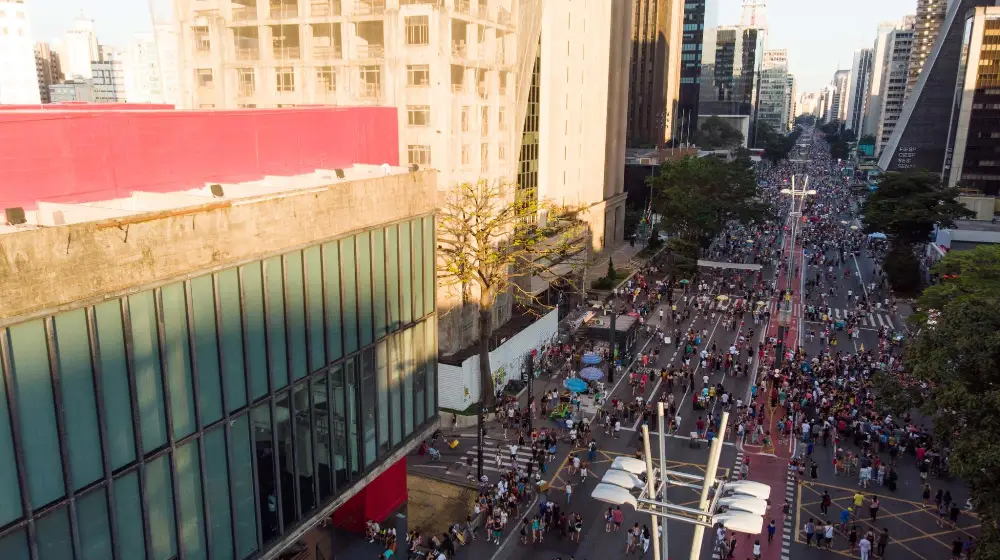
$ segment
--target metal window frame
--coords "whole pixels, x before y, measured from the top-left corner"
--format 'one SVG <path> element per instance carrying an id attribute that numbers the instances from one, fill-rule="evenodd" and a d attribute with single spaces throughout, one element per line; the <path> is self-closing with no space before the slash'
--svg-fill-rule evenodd
<path id="1" fill-rule="evenodd" d="M 228 388 L 224 366 L 226 353 L 224 349 L 222 321 L 221 290 L 220 286 L 219 273 L 211 273 L 215 316 L 215 327 L 217 340 L 216 349 L 219 366 L 219 377 L 223 415 L 223 428 L 226 483 L 229 501 L 229 512 L 231 532 L 230 537 L 230 546 L 234 559 L 237 555 L 236 524 L 236 516 L 234 504 L 234 497 L 230 464 L 232 463 L 230 452 L 230 429 L 231 429 Z M 206 530 L 210 532 L 211 520 L 210 514 L 206 514 Z M 241 303 L 240 317 L 241 323 L 241 336 L 244 330 L 242 323 L 242 295 L 241 290 L 239 294 Z M 239 291 L 240 287 L 238 268 L 236 268 L 237 287 Z M 208 551 L 212 550 L 211 543 L 215 541 L 209 540 Z M 245 347 L 245 339 L 240 345 Z M 245 379 L 244 386 L 248 385 Z"/>
<path id="2" fill-rule="evenodd" d="M 194 313 L 192 279 L 183 281 L 187 330 L 187 341 L 189 348 L 189 363 L 190 367 L 196 429 L 193 435 L 198 439 L 195 443 L 199 462 L 199 471 L 198 476 L 201 487 L 202 516 L 202 525 L 200 529 L 204 542 L 206 551 L 210 551 L 212 547 L 211 514 L 208 506 L 207 491 L 208 484 L 205 463 L 205 455 L 203 437 L 206 430 L 201 413 L 201 389 L 197 363 L 196 332 Z M 219 362 L 218 381 L 220 385 L 220 400 L 224 400 L 223 395 L 221 362 Z M 213 284 L 213 312 L 217 304 L 214 287 L 214 273 L 208 276 Z M 178 549 L 183 550 L 183 541 L 178 527 Z M 221 419 L 225 419 L 227 415 L 223 401 L 219 403 L 222 408 Z M 218 348 L 220 338 L 216 332 L 216 347 Z M 175 488 L 174 495 L 179 494 Z M 186 555 L 181 553 L 182 558 Z M 216 324 L 218 319 L 216 314 Z"/>
<path id="3" fill-rule="evenodd" d="M 313 380 L 321 374 L 327 378 L 327 398 L 326 402 L 329 425 L 329 363 L 326 350 L 325 293 L 323 270 L 323 254 L 322 245 L 315 245 L 319 259 L 319 282 L 321 314 L 321 339 L 319 343 L 322 350 L 324 364 L 321 368 L 307 375 L 309 396 L 310 446 L 312 450 L 313 487 L 313 500 L 316 505 L 321 504 L 319 485 L 319 455 L 316 449 L 317 435 L 315 417 L 315 404 L 312 387 Z M 301 249 L 302 257 L 304 305 L 306 332 L 306 364 L 308 369 L 312 369 L 310 364 L 313 345 L 317 343 L 312 338 L 312 300 L 309 289 L 310 277 L 306 253 L 310 248 Z M 331 477 L 333 476 L 332 467 L 332 447 L 328 447 L 331 464 Z"/>
<path id="4" fill-rule="evenodd" d="M 72 466 L 69 454 L 65 415 L 61 389 L 61 378 L 60 363 L 56 346 L 54 315 L 45 318 L 42 322 L 44 331 L 48 362 L 50 388 L 52 392 L 61 468 L 64 487 L 64 499 L 68 501 L 67 514 L 70 532 L 71 544 L 74 556 L 80 556 L 82 552 L 79 535 L 72 479 Z M 58 510 L 58 506 L 51 511 Z"/>
<path id="5" fill-rule="evenodd" d="M 248 417 L 249 442 L 251 457 L 252 482 L 254 501 L 254 511 L 256 527 L 256 547 L 259 552 L 263 547 L 263 527 L 261 509 L 261 498 L 259 492 L 259 483 L 258 462 L 256 458 L 256 440 L 253 428 L 252 411 L 254 407 L 253 395 L 252 378 L 245 378 L 244 390 L 246 401 L 246 413 Z M 244 278 L 245 272 L 245 265 L 236 266 L 240 298 L 240 310 L 243 341 L 243 355 L 244 371 L 246 371 L 250 359 L 250 355 L 247 344 L 249 331 L 247 314 L 246 289 Z M 235 515 L 236 507 L 235 495 L 231 493 L 230 498 L 234 532 L 234 545 L 236 542 L 236 519 Z M 231 465 L 233 461 L 231 445 L 227 450 L 227 463 Z M 265 327 L 265 362 L 267 354 L 266 333 Z M 227 422 L 226 432 L 231 432 Z M 231 475 L 230 471 L 230 486 L 232 489 Z M 238 551 L 238 543 L 233 551 Z M 227 437 L 227 445 L 230 443 Z M 269 385 L 269 374 L 267 380 Z"/>
<path id="6" fill-rule="evenodd" d="M 38 560 L 38 551 L 33 517 L 31 513 L 30 490 L 23 446 L 21 440 L 21 434 L 19 414 L 19 405 L 15 390 L 12 366 L 12 354 L 9 328 L 4 328 L 0 339 L 0 358 L 2 365 L 6 393 L 11 434 L 15 457 L 22 509 L 22 522 L 26 529 L 26 536 L 31 560 Z"/>
<path id="7" fill-rule="evenodd" d="M 290 305 L 288 295 L 288 256 L 297 251 L 290 251 L 280 255 L 283 308 L 286 368 L 288 380 L 287 386 L 289 398 L 289 424 L 291 432 L 291 458 L 293 475 L 292 480 L 292 490 L 293 506 L 297 519 L 301 517 L 300 482 L 298 478 L 297 437 L 297 432 L 295 424 L 295 418 L 294 387 L 297 381 L 292 367 L 293 363 L 291 339 L 292 339 L 290 313 Z M 308 348 L 306 348 L 305 361 L 308 370 Z M 301 265 L 301 250 L 299 250 Z M 284 526 L 281 533 L 284 534 Z M 279 485 L 281 484 L 279 475 Z M 304 378 L 308 378 L 307 374 Z"/>
<path id="8" fill-rule="evenodd" d="M 154 461 L 165 450 L 169 455 L 167 459 L 168 469 L 172 487 L 170 496 L 173 509 L 173 516 L 175 524 L 173 537 L 176 550 L 180 559 L 184 560 L 185 556 L 180 541 L 180 529 L 182 522 L 177 494 L 178 480 L 175 452 L 177 448 L 177 441 L 174 435 L 174 427 L 172 409 L 172 397 L 166 364 L 165 350 L 166 346 L 166 336 L 164 310 L 162 296 L 164 286 L 155 289 L 153 292 L 156 321 L 160 368 L 160 383 L 162 387 L 164 412 L 166 427 L 166 445 L 150 453 L 148 458 L 144 456 L 141 484 L 146 486 L 147 480 L 146 463 Z M 198 434 L 197 401 L 193 399 L 196 416 L 194 432 L 183 437 L 182 439 Z M 144 507 L 149 507 L 148 501 L 144 500 Z M 152 541 L 148 544 L 152 548 Z"/>
<path id="9" fill-rule="evenodd" d="M 261 259 L 262 296 L 265 330 L 264 328 L 267 363 L 267 377 L 268 391 L 266 397 L 261 399 L 267 401 L 270 416 L 271 440 L 272 450 L 271 459 L 274 482 L 278 531 L 279 536 L 284 533 L 284 529 L 282 501 L 282 491 L 280 483 L 280 473 L 277 461 L 277 450 L 275 412 L 275 391 L 271 369 L 271 354 L 270 350 L 271 340 L 268 325 L 270 321 L 270 297 L 268 293 L 267 281 L 268 277 L 266 259 Z M 254 459 L 256 462 L 256 438 L 254 438 Z M 267 259 L 278 257 L 280 264 L 283 260 L 281 255 L 275 255 Z M 287 346 L 286 348 L 286 368 L 287 366 Z"/>

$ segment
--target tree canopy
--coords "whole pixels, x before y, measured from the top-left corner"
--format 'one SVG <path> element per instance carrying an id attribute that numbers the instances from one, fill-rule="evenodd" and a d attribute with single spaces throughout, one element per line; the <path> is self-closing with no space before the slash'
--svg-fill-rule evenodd
<path id="1" fill-rule="evenodd" d="M 886 173 L 879 178 L 876 191 L 869 194 L 862 207 L 866 233 L 880 232 L 886 234 L 895 244 L 914 245 L 927 241 L 935 227 L 953 227 L 955 219 L 975 215 L 957 201 L 958 189 L 942 187 L 937 177 L 925 171 L 899 172 Z"/>
<path id="2" fill-rule="evenodd" d="M 742 152 L 742 156 L 729 163 L 715 158 L 702 158 L 688 157 L 663 163 L 656 175 L 647 179 L 653 191 L 653 208 L 661 215 L 670 217 L 668 228 L 675 234 L 667 243 L 676 266 L 680 265 L 692 273 L 701 250 L 709 245 L 712 239 L 722 232 L 728 221 L 750 223 L 764 219 L 769 214 L 769 207 L 761 201 L 757 179 L 749 158 Z"/>
<path id="3" fill-rule="evenodd" d="M 711 116 L 704 120 L 699 127 L 697 135 L 697 144 L 702 148 L 708 150 L 735 149 L 741 146 L 744 142 L 744 137 L 742 133 L 725 120 L 717 116 Z"/>
<path id="4" fill-rule="evenodd" d="M 530 197 L 515 197 L 515 186 L 504 181 L 483 181 L 459 184 L 446 192 L 438 217 L 439 282 L 443 285 L 459 286 L 464 295 L 475 288 L 479 311 L 480 405 L 490 407 L 495 399 L 488 344 L 492 328 L 492 311 L 498 295 L 514 289 L 521 299 L 533 297 L 510 278 L 513 272 L 529 277 L 548 272 L 556 277 L 551 267 L 568 262 L 582 268 L 586 265 L 587 227 L 576 216 L 578 209 L 557 205 Z"/>
<path id="5" fill-rule="evenodd" d="M 951 470 L 969 485 L 975 509 L 981 520 L 982 533 L 975 558 L 997 558 L 1000 554 L 1000 535 L 996 526 L 1000 518 L 1000 454 L 996 450 L 1000 448 L 1000 394 L 1000 246 L 983 246 L 971 251 L 949 253 L 936 265 L 935 271 L 942 274 L 940 283 L 927 289 L 917 302 L 921 312 L 911 319 L 920 332 L 906 348 L 905 361 L 914 379 L 928 387 L 927 391 L 901 391 L 900 395 L 919 396 L 922 412 L 932 418 L 935 437 L 940 445 L 951 448 Z M 926 321 L 930 310 L 936 311 L 933 322 Z"/>
<path id="6" fill-rule="evenodd" d="M 794 148 L 798 138 L 801 134 L 801 129 L 797 127 L 788 135 L 782 134 L 775 129 L 767 122 L 760 121 L 757 125 L 756 138 L 756 147 L 764 149 L 762 157 L 766 160 L 773 164 L 777 163 L 788 158 L 791 152 Z"/>

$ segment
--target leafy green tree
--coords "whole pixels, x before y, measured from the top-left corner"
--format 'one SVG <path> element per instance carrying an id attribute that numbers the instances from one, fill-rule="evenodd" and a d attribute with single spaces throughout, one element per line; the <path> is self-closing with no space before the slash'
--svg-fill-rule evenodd
<path id="1" fill-rule="evenodd" d="M 919 299 L 919 306 L 941 305 L 935 324 L 925 326 L 907 347 L 905 357 L 915 381 L 927 385 L 921 408 L 932 420 L 935 437 L 940 444 L 951 449 L 951 471 L 968 484 L 975 510 L 981 521 L 981 533 L 974 560 L 1000 558 L 1000 452 L 1000 385 L 1000 306 L 993 281 L 989 280 L 977 291 L 975 279 L 960 283 L 960 288 L 942 303 L 935 294 Z M 994 265 L 988 272 L 982 267 L 976 274 L 988 279 L 1000 276 L 1000 267 Z M 996 254 L 975 266 L 1000 261 Z M 902 392 L 912 396 L 914 390 Z"/>
<path id="2" fill-rule="evenodd" d="M 703 121 L 699 127 L 697 135 L 697 144 L 702 148 L 707 150 L 734 149 L 743 145 L 744 137 L 742 133 L 725 120 L 717 116 L 711 116 Z"/>
<path id="3" fill-rule="evenodd" d="M 953 227 L 955 219 L 974 216 L 972 212 L 957 201 L 958 189 L 942 187 L 937 176 L 924 171 L 892 172 L 882 175 L 878 180 L 877 189 L 868 196 L 862 206 L 865 232 L 869 233 L 882 232 L 895 244 L 914 246 L 928 241 L 935 227 Z"/>
<path id="4" fill-rule="evenodd" d="M 920 298 L 920 312 L 914 314 L 914 318 L 921 323 L 927 319 L 926 310 L 942 310 L 949 302 L 971 296 L 977 296 L 1000 300 L 1000 247 L 993 245 L 981 245 L 972 250 L 964 251 L 952 251 L 936 264 L 932 270 L 940 278 L 937 283 L 926 288 Z M 922 324 L 916 324 L 915 327 L 920 328 Z"/>
<path id="5" fill-rule="evenodd" d="M 730 163 L 714 158 L 687 158 L 666 162 L 661 166 L 657 175 L 647 179 L 652 188 L 654 210 L 664 218 L 674 235 L 667 244 L 672 258 L 689 269 L 695 265 L 702 249 L 707 247 L 729 222 L 751 223 L 766 218 L 770 208 L 761 201 L 756 174 L 748 157 L 739 157 Z"/>

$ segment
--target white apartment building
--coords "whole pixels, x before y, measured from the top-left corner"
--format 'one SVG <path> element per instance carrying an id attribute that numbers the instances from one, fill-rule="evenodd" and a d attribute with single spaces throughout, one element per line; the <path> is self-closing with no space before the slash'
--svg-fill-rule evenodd
<path id="1" fill-rule="evenodd" d="M 887 51 L 881 72 L 880 97 L 882 101 L 882 108 L 876 129 L 876 154 L 880 153 L 890 138 L 901 115 L 906 94 L 909 66 L 909 60 L 913 42 L 914 31 L 910 29 L 896 29 L 890 33 L 887 42 Z"/>
<path id="2" fill-rule="evenodd" d="M 123 53 L 123 67 L 125 86 L 125 95 L 130 103 L 156 103 L 179 104 L 179 79 L 177 51 L 178 35 L 172 27 L 164 28 L 159 26 L 154 33 L 141 33 L 135 34 Z"/>
<path id="3" fill-rule="evenodd" d="M 847 115 L 849 92 L 850 70 L 837 70 L 834 75 L 833 84 L 836 90 L 833 101 L 832 116 L 831 120 L 836 119 L 843 125 L 847 119 Z"/>
<path id="4" fill-rule="evenodd" d="M 859 137 L 869 134 L 875 134 L 882 109 L 882 100 L 880 96 L 882 73 L 881 69 L 884 67 L 887 50 L 889 34 L 898 27 L 896 22 L 885 22 L 879 24 L 873 47 L 872 62 L 871 66 L 872 70 L 868 86 L 866 107 Z"/>
<path id="5" fill-rule="evenodd" d="M 819 118 L 818 110 L 822 97 L 822 93 L 812 92 L 804 92 L 800 94 L 799 93 L 796 104 L 796 116 L 803 115 L 813 115 Z"/>
<path id="6" fill-rule="evenodd" d="M 760 78 L 759 101 L 757 111 L 757 118 L 759 122 L 767 123 L 779 133 L 785 132 L 788 127 L 789 116 L 787 58 L 787 49 L 770 49 L 764 51 Z"/>
<path id="7" fill-rule="evenodd" d="M 91 62 L 92 78 L 91 82 L 94 102 L 99 103 L 123 103 L 127 101 L 123 68 L 122 62 L 113 55 L 110 55 L 108 60 Z"/>
<path id="8" fill-rule="evenodd" d="M 836 118 L 834 107 L 837 95 L 837 91 L 836 87 L 832 85 L 828 85 L 821 91 L 818 103 L 818 117 L 824 125 L 828 123 Z"/>
<path id="9" fill-rule="evenodd" d="M 64 75 L 68 79 L 80 78 L 89 79 L 91 75 L 91 62 L 101 61 L 101 54 L 94 28 L 94 22 L 81 13 L 73 20 L 73 27 L 66 33 L 62 47 L 62 67 Z"/>
<path id="10" fill-rule="evenodd" d="M 34 44 L 28 14 L 28 7 L 25 0 L 0 0 L 0 104 L 39 104 L 41 100 L 34 50 Z"/>
<path id="11" fill-rule="evenodd" d="M 540 52 L 538 198 L 589 209 L 584 213 L 591 227 L 594 247 L 598 249 L 623 241 L 625 208 L 624 175 L 631 28 L 628 24 L 631 15 L 626 3 L 603 0 L 577 0 L 573 2 L 546 2 L 543 11 Z"/>
<path id="12" fill-rule="evenodd" d="M 855 50 L 851 68 L 846 100 L 847 106 L 845 129 L 854 131 L 856 135 L 862 127 L 863 120 L 867 107 L 869 84 L 872 72 L 873 49 L 865 48 Z"/>
<path id="13" fill-rule="evenodd" d="M 785 94 L 785 113 L 787 116 L 787 130 L 793 130 L 795 118 L 797 114 L 796 102 L 797 98 L 796 91 L 796 84 L 794 76 L 791 74 L 787 74 L 787 86 Z"/>

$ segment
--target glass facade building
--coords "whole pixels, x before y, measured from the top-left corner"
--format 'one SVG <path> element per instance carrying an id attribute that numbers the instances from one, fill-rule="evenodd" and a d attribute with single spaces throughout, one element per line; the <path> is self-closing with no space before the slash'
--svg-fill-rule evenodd
<path id="1" fill-rule="evenodd" d="M 329 505 L 437 418 L 434 218 L 423 216 L 152 287 L 144 286 L 93 305 L 66 309 L 0 329 L 0 557 L 4 560 L 97 560 L 244 559 L 266 550 L 324 506 Z"/>

